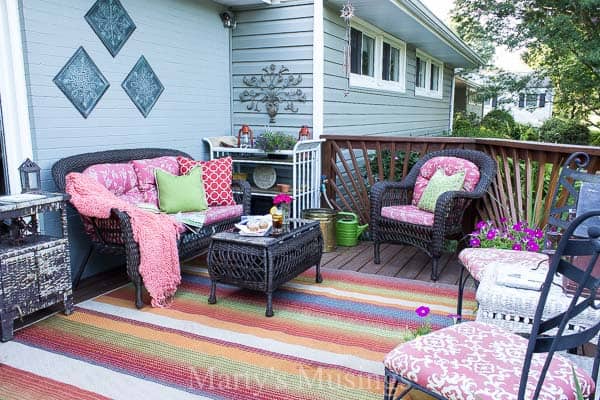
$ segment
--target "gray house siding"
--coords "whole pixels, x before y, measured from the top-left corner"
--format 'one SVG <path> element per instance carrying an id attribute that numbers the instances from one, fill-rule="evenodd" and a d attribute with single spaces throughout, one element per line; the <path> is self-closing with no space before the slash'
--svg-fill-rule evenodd
<path id="1" fill-rule="evenodd" d="M 313 49 L 313 1 L 297 1 L 269 6 L 264 6 L 235 10 L 238 25 L 232 32 L 232 75 L 233 131 L 237 132 L 243 123 L 252 127 L 256 136 L 260 135 L 269 123 L 269 118 L 266 112 L 264 103 L 259 103 L 260 112 L 246 109 L 249 103 L 240 102 L 240 94 L 248 88 L 243 82 L 243 78 L 260 77 L 262 69 L 272 64 L 277 65 L 277 72 L 282 65 L 288 68 L 290 73 L 295 75 L 300 74 L 303 80 L 298 87 L 306 94 L 305 103 L 296 102 L 298 113 L 284 110 L 285 103 L 280 104 L 275 124 L 270 124 L 271 129 L 285 132 L 296 136 L 301 125 L 312 125 Z"/>
<path id="2" fill-rule="evenodd" d="M 443 99 L 436 99 L 415 95 L 416 48 L 407 42 L 406 89 L 405 93 L 358 88 L 351 88 L 349 95 L 345 97 L 346 80 L 343 68 L 343 53 L 345 33 L 345 25 L 336 10 L 326 8 L 324 14 L 325 73 L 324 78 L 324 133 L 330 134 L 373 135 L 394 135 L 413 136 L 441 134 L 448 131 L 451 93 L 452 70 L 445 64 L 443 86 Z"/>
<path id="3" fill-rule="evenodd" d="M 231 126 L 229 56 L 229 31 L 223 27 L 219 17 L 222 7 L 208 1 L 184 0 L 121 0 L 137 27 L 116 57 L 112 57 L 83 17 L 94 2 L 90 0 L 22 0 L 22 20 L 34 157 L 42 169 L 43 189 L 55 190 L 50 173 L 51 166 L 58 159 L 75 154 L 116 148 L 163 147 L 180 149 L 198 157 L 205 157 L 202 137 L 229 134 Z M 84 119 L 52 81 L 55 76 L 79 46 L 83 46 L 111 85 L 88 118 Z M 147 118 L 143 117 L 120 86 L 140 55 L 144 55 L 164 86 L 164 91 Z M 69 223 L 71 232 L 73 264 L 79 263 L 88 242 L 83 239 L 79 219 L 71 212 Z M 108 260 L 98 256 L 93 262 L 104 267 L 110 267 Z M 56 230 L 57 224 L 46 219 L 46 230 Z"/>

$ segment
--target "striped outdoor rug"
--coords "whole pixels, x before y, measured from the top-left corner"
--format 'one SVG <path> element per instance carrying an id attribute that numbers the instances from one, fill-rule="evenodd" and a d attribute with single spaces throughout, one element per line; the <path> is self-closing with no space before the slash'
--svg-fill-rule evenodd
<path id="1" fill-rule="evenodd" d="M 72 316 L 56 315 L 18 332 L 14 341 L 0 344 L 0 399 L 85 399 L 108 398 L 135 399 L 275 399 L 322 400 L 341 399 L 381 399 L 383 391 L 383 356 L 405 337 L 407 330 L 422 323 L 413 311 L 420 305 L 428 305 L 432 311 L 429 321 L 434 329 L 451 324 L 456 302 L 456 287 L 439 284 L 431 284 L 337 270 L 323 270 L 323 284 L 315 284 L 312 270 L 281 288 L 274 296 L 274 318 L 265 318 L 265 295 L 224 285 L 218 285 L 216 306 L 207 304 L 209 282 L 205 269 L 189 268 L 171 308 L 136 310 L 133 305 L 133 288 L 129 286 L 80 304 Z M 474 309 L 474 296 L 471 292 L 466 295 L 466 310 Z"/>

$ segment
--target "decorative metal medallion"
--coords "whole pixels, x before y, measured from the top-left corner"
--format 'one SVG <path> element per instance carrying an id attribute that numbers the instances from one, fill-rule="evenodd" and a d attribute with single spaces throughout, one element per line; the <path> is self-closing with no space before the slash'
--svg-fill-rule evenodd
<path id="1" fill-rule="evenodd" d="M 275 64 L 272 64 L 262 69 L 263 73 L 259 78 L 255 77 L 249 78 L 245 76 L 242 81 L 246 86 L 258 89 L 244 90 L 240 95 L 241 102 L 250 102 L 246 109 L 261 112 L 259 103 L 265 103 L 266 110 L 270 118 L 270 123 L 276 123 L 275 118 L 279 110 L 279 103 L 286 102 L 285 110 L 297 113 L 298 109 L 293 102 L 306 102 L 306 97 L 300 88 L 295 89 L 285 90 L 299 85 L 302 81 L 301 75 L 285 75 L 289 71 L 285 66 L 281 66 L 278 72 Z"/>
<path id="2" fill-rule="evenodd" d="M 122 87 L 142 114 L 146 118 L 164 90 L 164 87 L 148 63 L 144 56 L 142 55 L 123 82 Z"/>
<path id="3" fill-rule="evenodd" d="M 53 81 L 61 90 L 81 114 L 84 118 L 88 117 L 110 85 L 83 47 L 79 47 L 78 49 L 56 76 Z"/>
<path id="4" fill-rule="evenodd" d="M 136 28 L 134 23 L 122 5 L 119 0 L 97 0 L 84 17 L 113 57 L 115 57 Z"/>
<path id="5" fill-rule="evenodd" d="M 355 13 L 354 7 L 349 0 L 348 0 L 344 6 L 342 7 L 340 17 L 343 18 L 346 24 L 346 28 L 344 52 L 344 62 L 343 66 L 346 80 L 346 87 L 344 91 L 344 96 L 348 96 L 349 92 L 349 85 L 351 69 L 351 19 L 354 17 Z"/>

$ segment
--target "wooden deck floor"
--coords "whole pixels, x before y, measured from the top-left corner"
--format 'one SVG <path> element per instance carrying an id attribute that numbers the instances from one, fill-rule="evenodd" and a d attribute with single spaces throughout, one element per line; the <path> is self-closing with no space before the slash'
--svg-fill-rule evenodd
<path id="1" fill-rule="evenodd" d="M 353 247 L 338 247 L 336 252 L 324 253 L 322 259 L 323 268 L 350 270 L 365 273 L 431 282 L 430 278 L 432 267 L 431 260 L 421 251 L 413 247 L 401 245 L 385 244 L 381 245 L 381 263 L 377 265 L 373 261 L 373 243 L 364 241 Z M 438 282 L 458 285 L 461 266 L 458 261 L 456 255 L 445 254 L 440 261 L 440 276 Z M 472 280 L 467 283 L 467 287 L 474 287 Z"/>

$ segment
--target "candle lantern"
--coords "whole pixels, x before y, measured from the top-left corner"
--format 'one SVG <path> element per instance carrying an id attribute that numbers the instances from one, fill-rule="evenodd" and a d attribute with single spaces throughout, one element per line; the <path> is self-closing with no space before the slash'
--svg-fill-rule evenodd
<path id="1" fill-rule="evenodd" d="M 241 148 L 246 148 L 250 147 L 250 148 L 254 147 L 254 141 L 253 132 L 251 128 L 247 125 L 245 123 L 240 129 L 238 132 L 238 147 Z"/>
<path id="2" fill-rule="evenodd" d="M 19 170 L 21 182 L 22 189 L 22 193 L 35 192 L 41 192 L 41 170 L 39 166 L 28 158 L 20 165 Z"/>
<path id="3" fill-rule="evenodd" d="M 298 139 L 299 141 L 306 140 L 310 139 L 311 133 L 307 125 L 303 125 L 300 129 Z"/>

